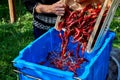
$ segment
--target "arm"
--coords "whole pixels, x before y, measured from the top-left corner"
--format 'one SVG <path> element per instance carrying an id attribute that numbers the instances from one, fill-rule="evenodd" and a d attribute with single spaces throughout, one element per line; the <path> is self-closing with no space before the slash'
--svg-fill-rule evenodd
<path id="1" fill-rule="evenodd" d="M 49 14 L 50 13 L 58 15 L 64 15 L 65 11 L 65 4 L 60 1 L 57 2 L 51 5 L 43 4 L 39 3 L 34 0 L 24 0 L 24 3 L 27 9 L 32 13 L 34 9 L 36 13 L 48 13 Z"/>
<path id="2" fill-rule="evenodd" d="M 60 16 L 64 15 L 65 11 L 65 4 L 60 1 L 57 2 L 51 5 L 39 4 L 36 6 L 35 11 L 38 13 L 49 13 L 47 14 L 52 13 L 58 15 L 62 15 Z"/>

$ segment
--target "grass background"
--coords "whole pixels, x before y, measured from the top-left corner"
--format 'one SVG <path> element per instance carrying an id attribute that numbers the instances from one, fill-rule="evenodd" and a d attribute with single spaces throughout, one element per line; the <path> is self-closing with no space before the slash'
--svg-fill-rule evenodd
<path id="1" fill-rule="evenodd" d="M 17 56 L 18 56 L 20 50 L 22 49 L 32 41 L 34 40 L 33 34 L 32 21 L 32 15 L 28 12 L 26 10 L 22 2 L 20 1 L 22 0 L 15 0 L 16 14 L 16 18 L 17 16 L 16 22 L 12 24 L 8 23 L 10 22 L 9 19 L 9 12 L 7 0 L 0 0 L 0 80 L 17 80 L 16 74 L 17 73 L 13 72 L 14 66 L 13 68 L 12 63 L 11 61 Z M 110 29 L 116 33 L 116 37 L 113 43 L 113 47 L 118 48 L 120 48 L 120 6 L 119 6 L 111 24 Z"/>

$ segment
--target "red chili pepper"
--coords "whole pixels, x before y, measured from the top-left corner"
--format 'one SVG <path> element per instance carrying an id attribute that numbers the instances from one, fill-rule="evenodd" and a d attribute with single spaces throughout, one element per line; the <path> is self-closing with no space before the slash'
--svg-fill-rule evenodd
<path id="1" fill-rule="evenodd" d="M 69 70 L 75 73 L 76 73 L 76 71 L 73 66 L 69 66 Z"/>
<path id="2" fill-rule="evenodd" d="M 59 36 L 62 41 L 61 48 L 63 48 L 65 43 L 65 41 L 63 37 L 61 32 L 59 32 Z"/>
<path id="3" fill-rule="evenodd" d="M 84 54 L 87 44 L 87 43 L 92 32 L 96 21 L 98 16 L 100 12 L 102 7 L 101 4 L 91 5 L 93 4 L 88 4 L 84 9 L 75 11 L 71 11 L 68 6 L 67 6 L 65 14 L 62 18 L 63 18 L 63 21 L 59 23 L 58 27 L 67 29 L 65 30 L 63 36 L 61 32 L 59 34 L 60 39 L 62 40 L 61 47 L 62 48 L 60 53 L 61 54 L 56 56 L 54 53 L 55 56 L 53 60 L 50 62 L 55 65 L 55 67 L 59 68 L 60 69 L 64 69 L 62 68 L 67 66 L 70 71 L 74 72 L 75 75 L 77 75 L 76 71 L 78 67 L 79 69 L 80 67 L 80 63 L 81 65 L 84 61 L 88 61 L 84 58 Z M 75 55 L 73 50 L 72 53 L 70 49 L 68 49 L 68 45 L 70 36 L 74 37 L 73 38 L 73 42 L 77 42 L 79 44 L 76 47 L 76 53 Z M 80 47 L 82 44 L 82 58 L 79 54 Z M 107 9 L 103 16 L 101 23 L 102 23 L 102 22 L 105 18 L 107 11 Z"/>
<path id="4" fill-rule="evenodd" d="M 82 35 L 78 38 L 77 38 L 73 41 L 74 43 L 77 42 L 81 42 L 83 37 L 83 35 Z"/>
<path id="5" fill-rule="evenodd" d="M 77 28 L 75 28 L 75 32 L 76 32 L 74 37 L 73 37 L 75 41 L 78 37 L 80 37 L 81 34 L 79 33 L 82 31 Z"/>
<path id="6" fill-rule="evenodd" d="M 82 43 L 82 53 L 84 56 L 84 52 L 87 45 L 87 42 L 83 42 L 85 43 Z"/>

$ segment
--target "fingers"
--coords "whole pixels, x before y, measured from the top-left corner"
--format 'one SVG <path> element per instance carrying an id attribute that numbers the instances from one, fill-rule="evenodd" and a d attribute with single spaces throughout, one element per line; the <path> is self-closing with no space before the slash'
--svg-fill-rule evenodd
<path id="1" fill-rule="evenodd" d="M 65 12 L 65 8 L 59 7 L 57 8 L 55 8 L 55 14 L 58 15 L 63 16 Z"/>
<path id="2" fill-rule="evenodd" d="M 63 16 L 65 12 L 65 4 L 63 2 L 59 1 L 57 3 L 53 4 L 54 9 L 54 13 L 59 16 Z"/>

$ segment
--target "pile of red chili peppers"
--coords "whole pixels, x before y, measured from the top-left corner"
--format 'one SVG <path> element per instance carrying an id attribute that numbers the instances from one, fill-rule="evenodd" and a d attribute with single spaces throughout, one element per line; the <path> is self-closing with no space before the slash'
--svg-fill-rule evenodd
<path id="1" fill-rule="evenodd" d="M 69 70 L 75 73 L 75 75 L 77 75 L 76 71 L 79 67 L 80 69 L 80 64 L 81 64 L 86 61 L 87 61 L 84 57 L 84 52 L 87 45 L 87 43 L 92 32 L 97 18 L 101 10 L 102 6 L 101 4 L 90 4 L 88 5 L 84 8 L 81 10 L 72 11 L 69 7 L 66 8 L 66 12 L 64 16 L 63 17 L 63 21 L 61 22 L 59 22 L 58 26 L 62 28 L 65 28 L 65 30 L 63 34 L 60 31 L 59 36 L 62 41 L 61 46 L 61 51 L 62 52 L 58 53 L 54 51 L 50 52 L 49 57 L 48 55 L 48 59 L 52 65 L 53 64 L 56 67 L 63 70 Z M 67 49 L 68 43 L 70 41 L 69 39 L 71 35 L 73 38 L 72 44 L 73 43 L 77 43 L 76 52 L 75 54 L 71 49 L 71 51 Z M 82 56 L 79 55 L 80 47 L 81 45 L 82 47 Z M 105 18 L 106 14 L 104 14 L 103 17 L 104 17 L 103 19 Z"/>

